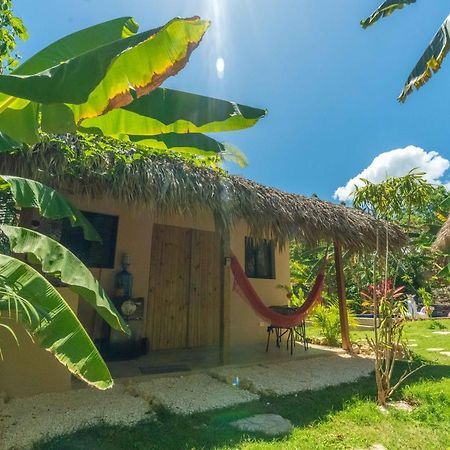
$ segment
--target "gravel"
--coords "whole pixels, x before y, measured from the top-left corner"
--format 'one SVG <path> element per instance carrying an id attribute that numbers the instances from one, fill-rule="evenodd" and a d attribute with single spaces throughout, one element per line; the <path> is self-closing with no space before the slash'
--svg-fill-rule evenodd
<path id="1" fill-rule="evenodd" d="M 215 376 L 222 379 L 238 376 L 240 380 L 241 386 L 255 393 L 266 395 L 283 395 L 308 390 L 316 390 L 326 387 L 354 381 L 371 373 L 374 369 L 373 360 L 359 357 L 345 357 L 340 355 L 303 360 L 297 360 L 274 364 L 262 364 L 245 367 L 219 367 L 211 370 Z"/>
<path id="2" fill-rule="evenodd" d="M 70 432 L 94 423 L 103 422 L 109 424 L 133 424 L 142 420 L 151 418 L 153 414 L 147 401 L 141 398 L 134 397 L 125 391 L 125 387 L 117 384 L 113 389 L 106 391 L 100 391 L 86 388 L 60 393 L 41 394 L 33 397 L 12 399 L 8 403 L 0 404 L 0 450 L 29 448 L 32 443 L 46 437 L 52 437 Z"/>
<path id="3" fill-rule="evenodd" d="M 222 382 L 203 373 L 199 373 L 186 376 L 174 377 L 156 378 L 143 382 L 130 385 L 130 389 L 138 395 L 155 403 L 159 403 L 174 413 L 185 415 L 225 407 L 256 400 L 260 397 L 252 393 Z"/>

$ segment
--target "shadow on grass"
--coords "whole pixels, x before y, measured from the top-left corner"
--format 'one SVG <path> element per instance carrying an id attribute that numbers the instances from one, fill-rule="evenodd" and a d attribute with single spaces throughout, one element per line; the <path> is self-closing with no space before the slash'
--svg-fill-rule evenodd
<path id="1" fill-rule="evenodd" d="M 229 422 L 256 414 L 269 413 L 279 414 L 288 419 L 297 427 L 304 427 L 324 419 L 331 413 L 343 410 L 346 405 L 356 400 L 376 400 L 376 390 L 373 376 L 368 376 L 355 382 L 327 388 L 317 391 L 307 391 L 292 395 L 263 397 L 259 400 L 229 408 L 186 416 L 175 415 L 163 409 L 159 410 L 156 422 L 143 422 L 131 427 L 103 425 L 98 425 L 34 445 L 33 450 L 47 450 L 106 449 L 110 450 L 133 449 L 180 449 L 228 447 L 234 448 L 249 435 L 231 427 Z M 410 385 L 425 380 L 450 378 L 450 366 L 440 365 L 429 365 L 412 375 L 405 384 Z M 397 363 L 396 377 L 406 369 L 406 364 Z M 263 435 L 252 434 L 251 437 L 269 441 L 274 439 Z"/>

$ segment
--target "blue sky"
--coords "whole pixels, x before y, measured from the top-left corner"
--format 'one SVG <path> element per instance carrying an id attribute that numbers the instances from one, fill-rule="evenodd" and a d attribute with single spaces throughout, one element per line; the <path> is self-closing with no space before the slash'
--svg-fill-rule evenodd
<path id="1" fill-rule="evenodd" d="M 128 15 L 133 16 L 140 24 L 142 30 L 161 25 L 175 16 L 199 16 L 212 20 L 212 26 L 200 47 L 194 52 L 188 65 L 179 75 L 166 82 L 166 86 L 221 98 L 268 109 L 269 113 L 255 128 L 218 136 L 223 140 L 236 145 L 246 153 L 251 164 L 243 170 L 233 167 L 232 171 L 266 184 L 289 191 L 308 195 L 315 193 L 324 199 L 331 200 L 336 189 L 370 165 L 376 156 L 389 150 L 415 146 L 420 149 L 408 154 L 409 161 L 427 159 L 426 152 L 439 152 L 440 171 L 450 157 L 449 109 L 450 99 L 450 58 L 428 85 L 410 97 L 404 106 L 395 101 L 407 76 L 440 24 L 450 12 L 449 0 L 421 0 L 364 31 L 359 27 L 359 20 L 367 15 L 382 1 L 378 0 L 177 0 L 156 1 L 152 0 L 14 0 L 15 10 L 29 29 L 30 39 L 18 48 L 24 59 L 58 38 L 73 31 L 113 18 Z M 216 58 L 223 58 L 225 63 L 224 77 L 217 77 Z M 450 170 L 444 176 L 430 175 L 431 180 L 446 182 L 450 181 Z M 406 164 L 403 159 L 389 158 L 399 165 Z"/>

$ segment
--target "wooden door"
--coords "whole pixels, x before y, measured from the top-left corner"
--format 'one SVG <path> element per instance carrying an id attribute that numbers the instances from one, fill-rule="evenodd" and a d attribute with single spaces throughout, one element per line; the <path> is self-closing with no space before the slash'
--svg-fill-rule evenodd
<path id="1" fill-rule="evenodd" d="M 201 231 L 192 229 L 191 260 L 190 285 L 190 294 L 188 324 L 188 347 L 199 347 L 214 346 L 219 344 L 220 321 L 220 249 L 218 237 L 216 233 Z"/>
<path id="2" fill-rule="evenodd" d="M 216 233 L 169 226 L 155 225 L 153 232 L 149 287 L 149 332 L 151 349 L 156 350 L 219 345 L 220 309 L 220 273 L 219 240 Z"/>
<path id="3" fill-rule="evenodd" d="M 189 301 L 190 244 L 190 230 L 182 228 L 155 225 L 153 231 L 149 287 L 149 304 L 150 344 L 152 350 L 182 348 L 186 346 L 188 305 Z"/>

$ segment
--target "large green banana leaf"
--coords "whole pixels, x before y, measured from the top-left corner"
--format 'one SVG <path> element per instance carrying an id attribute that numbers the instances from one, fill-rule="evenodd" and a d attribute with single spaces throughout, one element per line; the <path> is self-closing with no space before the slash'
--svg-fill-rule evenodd
<path id="1" fill-rule="evenodd" d="M 55 190 L 36 181 L 20 177 L 0 175 L 0 190 L 9 190 L 18 206 L 26 208 L 37 208 L 42 216 L 49 219 L 59 219 L 68 218 L 73 226 L 77 226 L 82 228 L 85 239 L 93 241 L 100 241 L 101 239 L 98 233 L 80 211 L 73 207 L 71 203 Z"/>
<path id="2" fill-rule="evenodd" d="M 100 117 L 85 120 L 82 125 L 81 131 L 93 132 L 109 136 L 114 136 L 122 134 L 130 135 L 154 135 L 166 133 L 195 133 L 218 132 L 237 130 L 253 126 L 256 122 L 266 114 L 265 110 L 242 105 L 236 103 L 207 97 L 190 93 L 163 88 L 159 88 L 148 95 L 140 98 L 123 108 L 115 109 Z"/>
<path id="3" fill-rule="evenodd" d="M 56 41 L 43 49 L 24 62 L 12 72 L 16 75 L 28 75 L 37 73 L 58 65 L 62 62 L 76 57 L 84 53 L 112 42 L 132 36 L 138 32 L 139 26 L 132 17 L 123 17 L 115 19 L 86 28 L 66 36 Z"/>
<path id="4" fill-rule="evenodd" d="M 236 147 L 229 144 L 221 143 L 210 137 L 199 133 L 186 133 L 184 134 L 170 133 L 152 136 L 139 136 L 133 135 L 129 137 L 130 141 L 155 149 L 170 150 L 179 153 L 186 153 L 208 157 L 215 155 L 219 155 L 220 159 L 236 163 L 241 167 L 245 167 L 248 163 L 247 159 L 243 153 Z"/>
<path id="5" fill-rule="evenodd" d="M 386 0 L 367 18 L 361 21 L 361 25 L 363 28 L 367 28 L 382 18 L 390 15 L 396 10 L 404 8 L 404 6 L 415 3 L 417 0 Z"/>
<path id="6" fill-rule="evenodd" d="M 212 154 L 220 154 L 226 151 L 226 145 L 221 143 L 210 137 L 199 133 L 187 133 L 185 134 L 169 133 L 151 136 L 139 135 L 133 135 L 129 136 L 130 141 L 142 145 L 149 147 L 153 149 L 169 150 L 181 153 L 199 154 L 200 155 L 208 156 Z"/>
<path id="7" fill-rule="evenodd" d="M 17 140 L 24 141 L 24 136 L 30 137 L 29 131 L 24 134 L 21 113 L 36 122 L 42 115 L 43 132 L 48 124 L 58 120 L 58 131 L 73 132 L 85 118 L 98 116 L 110 110 L 127 104 L 133 101 L 134 96 L 139 97 L 148 93 L 156 88 L 168 77 L 174 75 L 185 66 L 192 51 L 197 47 L 210 23 L 195 17 L 190 19 L 174 19 L 159 29 L 148 31 L 110 42 L 80 54 L 35 74 L 23 75 L 10 74 L 0 76 L 0 90 L 4 95 L 0 99 L 0 130 Z M 78 39 L 84 38 L 85 33 L 79 32 Z M 68 54 L 72 55 L 76 53 L 73 47 Z M 76 36 L 72 36 L 71 42 L 76 41 Z"/>
<path id="8" fill-rule="evenodd" d="M 74 313 L 56 289 L 41 275 L 27 264 L 12 257 L 0 253 L 0 277 L 20 296 L 29 300 L 38 311 L 44 311 L 39 322 L 29 321 L 24 317 L 20 316 L 24 325 L 35 339 L 39 345 L 51 352 L 54 356 L 72 372 L 86 382 L 100 389 L 106 389 L 112 387 L 113 381 L 106 365 L 89 337 Z M 30 374 L 34 368 L 30 366 Z"/>
<path id="9" fill-rule="evenodd" d="M 111 95 L 103 96 L 103 91 L 107 86 L 109 94 L 117 91 L 117 80 L 113 77 L 118 73 L 137 77 L 149 75 L 145 62 L 133 47 L 127 49 L 124 53 L 130 54 L 127 59 L 121 53 L 115 62 L 117 70 L 108 69 L 113 75 L 106 75 L 95 90 L 90 93 L 85 103 L 81 105 L 70 104 L 70 101 L 80 100 L 82 93 L 78 85 L 78 78 L 82 72 L 93 72 L 94 67 L 98 79 L 103 71 L 89 64 L 89 56 L 98 55 L 105 61 L 116 52 L 128 45 L 144 46 L 142 40 L 151 35 L 152 46 L 157 47 L 156 38 L 161 36 L 164 29 L 170 32 L 170 45 L 175 40 L 183 48 L 189 47 L 188 52 L 192 51 L 193 44 L 186 43 L 186 33 L 174 33 L 172 28 L 176 25 L 194 28 L 197 38 L 201 34 L 199 29 L 205 31 L 208 23 L 197 19 L 175 19 L 163 28 L 132 36 L 137 30 L 137 25 L 132 18 L 121 18 L 91 27 L 63 38 L 35 55 L 17 69 L 12 75 L 21 96 L 26 96 L 22 91 L 24 82 L 29 83 L 26 99 L 0 94 L 0 130 L 19 141 L 31 144 L 38 142 L 40 131 L 60 134 L 82 130 L 122 138 L 126 136 L 135 141 L 144 141 L 140 136 L 151 136 L 163 133 L 174 133 L 166 138 L 157 137 L 142 143 L 149 146 L 153 144 L 158 148 L 170 148 L 200 154 L 215 152 L 224 145 L 207 138 L 176 137 L 175 133 L 183 133 L 236 130 L 252 126 L 267 113 L 263 110 L 224 101 L 167 89 L 157 89 L 153 95 L 134 99 L 148 90 L 137 87 L 130 90 L 128 82 L 123 85 L 124 92 L 111 101 Z M 65 82 L 76 81 L 76 90 L 72 85 L 67 92 L 56 81 L 64 75 Z M 107 113 L 110 108 L 114 112 L 130 100 L 129 108 L 115 114 Z M 174 62 L 175 69 L 179 70 L 186 61 Z M 40 91 L 35 89 L 39 80 L 46 85 Z M 54 84 L 56 88 L 48 98 L 47 93 Z M 89 89 L 85 79 L 84 100 Z M 0 93 L 2 89 L 1 80 L 12 80 L 0 77 Z M 66 73 L 75 70 L 73 77 Z M 79 97 L 69 99 L 68 94 Z M 102 98 L 104 108 L 99 108 Z M 51 77 L 47 79 L 45 75 L 51 73 Z M 105 106 L 106 96 L 109 103 Z M 51 100 L 58 103 L 48 104 Z M 134 70 L 128 67 L 129 62 Z"/>
<path id="10" fill-rule="evenodd" d="M 424 85 L 431 77 L 433 73 L 435 73 L 439 70 L 444 59 L 448 53 L 450 46 L 450 15 L 445 20 L 410 74 L 398 99 L 400 102 L 404 102 L 408 95 L 412 93 L 414 86 L 417 90 Z"/>
<path id="11" fill-rule="evenodd" d="M 110 326 L 120 331 L 129 332 L 128 328 L 106 293 L 85 265 L 71 252 L 58 242 L 37 232 L 21 227 L 6 225 L 0 225 L 0 230 L 8 238 L 11 251 L 15 253 L 32 255 L 40 261 L 42 271 L 58 278 L 93 307 Z"/>

